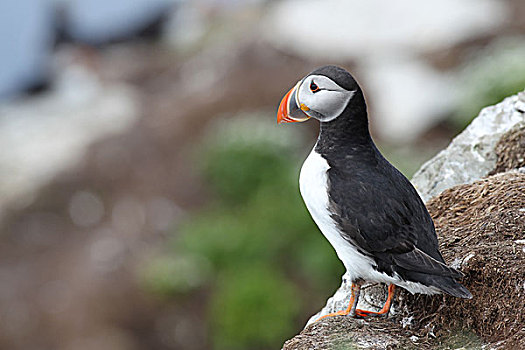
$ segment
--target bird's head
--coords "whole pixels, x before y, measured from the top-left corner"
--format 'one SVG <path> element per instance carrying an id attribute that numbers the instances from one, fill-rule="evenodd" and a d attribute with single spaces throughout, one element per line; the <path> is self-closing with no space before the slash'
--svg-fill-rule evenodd
<path id="1" fill-rule="evenodd" d="M 356 92 L 361 90 L 352 75 L 342 68 L 334 66 L 325 66 L 315 70 L 302 79 L 290 90 L 286 94 L 283 98 L 278 108 L 277 119 L 277 123 L 301 122 L 313 117 L 321 122 L 328 122 L 333 120 L 340 116 L 346 108 Z"/>

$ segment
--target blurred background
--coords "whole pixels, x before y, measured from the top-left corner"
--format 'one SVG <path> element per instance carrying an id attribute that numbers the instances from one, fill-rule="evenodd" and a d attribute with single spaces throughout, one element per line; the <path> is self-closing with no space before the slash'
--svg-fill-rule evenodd
<path id="1" fill-rule="evenodd" d="M 283 342 L 297 333 L 339 285 L 343 267 L 308 215 L 298 192 L 298 169 L 314 143 L 318 126 L 315 121 L 298 125 L 275 125 L 275 112 L 283 94 L 309 71 L 328 63 L 341 65 L 350 70 L 365 90 L 374 137 L 389 160 L 410 177 L 419 166 L 447 144 L 484 107 L 525 88 L 525 3 L 521 0 L 469 0 L 327 1 L 143 0 L 5 0 L 0 3 L 0 348 L 14 350 L 263 349 L 279 349 Z"/>

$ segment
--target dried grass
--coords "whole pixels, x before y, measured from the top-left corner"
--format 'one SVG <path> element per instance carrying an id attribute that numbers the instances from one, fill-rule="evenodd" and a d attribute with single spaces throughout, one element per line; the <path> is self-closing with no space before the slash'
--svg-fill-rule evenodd
<path id="1" fill-rule="evenodd" d="M 447 262 L 451 263 L 458 258 L 463 261 L 461 270 L 466 274 L 462 282 L 473 293 L 473 299 L 467 300 L 447 296 L 435 297 L 420 295 L 411 295 L 405 292 L 400 293 L 398 301 L 403 311 L 401 317 L 413 316 L 413 328 L 419 336 L 443 335 L 453 330 L 464 327 L 474 332 L 485 341 L 490 343 L 505 341 L 500 345 L 506 349 L 525 349 L 525 244 L 519 242 L 525 239 L 525 174 L 513 172 L 492 176 L 469 185 L 461 185 L 447 190 L 427 203 L 429 211 L 433 217 L 440 240 L 441 250 Z"/>
<path id="2" fill-rule="evenodd" d="M 516 169 L 525 166 L 525 125 L 519 123 L 517 126 L 503 135 L 496 145 L 495 152 L 497 156 L 496 167 L 489 175 L 500 173 L 513 169 Z"/>

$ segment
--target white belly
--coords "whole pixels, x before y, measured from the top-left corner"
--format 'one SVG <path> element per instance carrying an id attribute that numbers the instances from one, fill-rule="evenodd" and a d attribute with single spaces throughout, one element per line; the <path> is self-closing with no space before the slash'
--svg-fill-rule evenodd
<path id="1" fill-rule="evenodd" d="M 328 208 L 329 202 L 328 197 L 327 178 L 328 180 L 327 171 L 330 167 L 324 158 L 316 152 L 314 148 L 304 163 L 301 170 L 299 182 L 301 195 L 313 219 L 321 231 L 334 248 L 338 256 L 342 261 L 346 268 L 352 280 L 360 278 L 372 281 L 378 281 L 379 274 L 372 267 L 374 264 L 373 260 L 359 253 L 355 247 L 342 238 L 336 225 L 331 217 Z"/>

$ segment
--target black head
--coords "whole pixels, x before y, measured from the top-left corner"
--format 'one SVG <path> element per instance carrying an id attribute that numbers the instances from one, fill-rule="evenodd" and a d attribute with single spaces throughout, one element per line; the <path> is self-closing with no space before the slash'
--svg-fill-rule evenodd
<path id="1" fill-rule="evenodd" d="M 340 67 L 332 65 L 328 65 L 319 68 L 315 70 L 308 74 L 308 76 L 315 75 L 321 75 L 325 76 L 333 81 L 341 87 L 349 91 L 360 91 L 360 87 L 356 81 L 350 73 L 344 69 Z"/>
<path id="2" fill-rule="evenodd" d="M 353 100 L 357 99 L 360 103 L 364 103 L 360 87 L 350 73 L 340 67 L 329 65 L 317 69 L 312 72 L 299 81 L 284 97 L 279 108 L 278 117 L 278 122 L 285 122 L 304 121 L 311 117 L 316 119 L 323 123 L 331 122 L 343 115 L 349 105 L 353 104 Z"/>
<path id="3" fill-rule="evenodd" d="M 278 110 L 277 119 L 279 123 L 304 121 L 310 118 L 314 118 L 320 121 L 321 129 L 317 147 L 326 153 L 333 149 L 336 150 L 346 146 L 357 150 L 356 146 L 372 149 L 368 146 L 373 142 L 369 133 L 366 103 L 360 87 L 351 74 L 344 69 L 336 66 L 329 65 L 316 69 L 298 82 L 285 96 L 282 100 Z"/>

